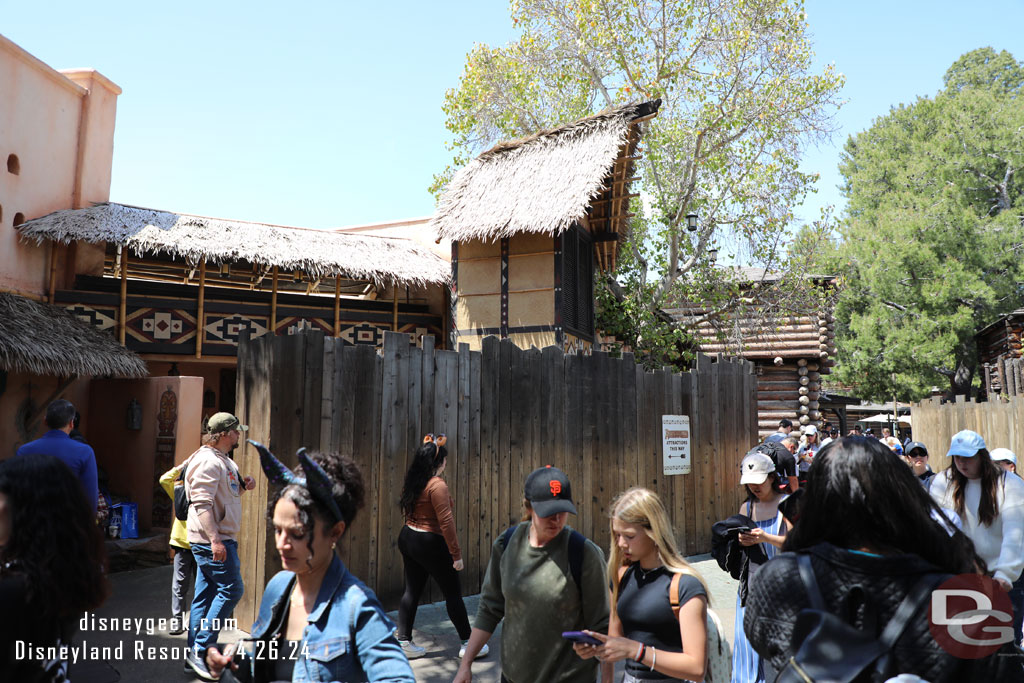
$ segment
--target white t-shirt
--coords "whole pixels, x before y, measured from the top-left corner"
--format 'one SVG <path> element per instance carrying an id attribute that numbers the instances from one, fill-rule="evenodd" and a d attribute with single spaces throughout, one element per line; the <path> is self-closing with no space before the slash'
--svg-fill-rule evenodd
<path id="1" fill-rule="evenodd" d="M 978 555 L 985 560 L 990 571 L 994 572 L 994 576 L 1012 583 L 1019 577 L 1024 569 L 1024 480 L 1012 473 L 1004 473 L 997 489 L 997 500 L 998 514 L 989 527 L 980 523 L 978 515 L 981 493 L 981 479 L 968 480 L 965 490 L 962 530 L 973 542 Z M 951 467 L 933 477 L 929 492 L 938 505 L 955 511 L 950 478 Z"/>

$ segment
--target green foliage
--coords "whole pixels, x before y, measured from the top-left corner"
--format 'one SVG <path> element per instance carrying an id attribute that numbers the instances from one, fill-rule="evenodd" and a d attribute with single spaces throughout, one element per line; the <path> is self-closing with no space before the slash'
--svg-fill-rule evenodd
<path id="1" fill-rule="evenodd" d="M 849 202 L 847 218 L 842 227 L 842 244 L 825 259 L 829 266 L 845 270 L 848 281 L 837 308 L 838 380 L 856 387 L 858 395 L 876 399 L 915 399 L 926 395 L 933 385 L 948 386 L 952 393 L 969 393 L 977 363 L 974 333 L 1024 302 L 1022 255 L 1024 248 L 1024 178 L 1017 172 L 1024 163 L 1024 68 L 1009 55 L 984 48 L 964 55 L 946 72 L 946 87 L 933 98 L 920 98 L 914 104 L 895 107 L 867 130 L 848 139 L 841 167 Z"/>
<path id="2" fill-rule="evenodd" d="M 654 364 L 684 361 L 688 335 L 665 321 L 658 310 L 672 303 L 695 302 L 712 317 L 722 316 L 736 304 L 742 291 L 729 269 L 714 268 L 705 256 L 709 247 L 717 245 L 723 258 L 785 270 L 784 250 L 794 207 L 804 199 L 816 177 L 798 170 L 801 148 L 828 133 L 843 78 L 830 67 L 812 74 L 812 52 L 800 0 L 513 0 L 510 11 L 521 38 L 503 47 L 477 45 L 470 53 L 458 87 L 447 92 L 443 106 L 454 156 L 450 165 L 436 177 L 431 190 L 439 194 L 455 170 L 501 139 L 516 138 L 626 103 L 661 98 L 660 114 L 645 127 L 640 189 L 647 202 L 634 201 L 633 231 L 614 275 L 628 296 L 599 295 L 602 324 Z M 700 215 L 700 228 L 694 235 L 686 231 L 685 215 L 692 212 Z"/>

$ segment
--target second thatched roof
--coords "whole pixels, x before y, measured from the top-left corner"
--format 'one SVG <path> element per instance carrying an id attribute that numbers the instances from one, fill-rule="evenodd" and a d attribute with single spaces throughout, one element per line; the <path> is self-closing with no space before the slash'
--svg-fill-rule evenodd
<path id="1" fill-rule="evenodd" d="M 0 292 L 0 369 L 10 372 L 24 372 L 46 376 L 70 377 L 74 375 L 83 376 L 146 377 L 148 373 L 145 362 L 134 353 L 123 347 L 110 336 L 77 319 L 59 307 L 34 301 L 11 293 Z"/>
<path id="2" fill-rule="evenodd" d="M 627 142 L 631 125 L 654 114 L 660 105 L 660 99 L 616 108 L 552 130 L 542 131 L 524 139 L 500 144 L 476 158 L 456 173 L 441 198 L 430 225 L 440 237 L 460 241 L 471 239 L 495 240 L 521 233 L 560 234 L 587 215 L 588 206 L 605 188 L 607 178 L 620 154 L 629 153 Z"/>
<path id="3" fill-rule="evenodd" d="M 58 211 L 22 224 L 18 229 L 23 237 L 40 243 L 44 239 L 68 243 L 74 241 L 118 244 L 141 256 L 146 253 L 171 255 L 195 263 L 202 259 L 212 263 L 248 262 L 268 267 L 277 266 L 285 270 L 301 270 L 316 278 L 340 276 L 383 284 L 394 283 L 420 286 L 447 282 L 450 276 L 450 264 L 425 247 L 406 239 L 366 236 L 221 219 L 148 209 L 113 203 L 103 203 L 89 208 Z"/>

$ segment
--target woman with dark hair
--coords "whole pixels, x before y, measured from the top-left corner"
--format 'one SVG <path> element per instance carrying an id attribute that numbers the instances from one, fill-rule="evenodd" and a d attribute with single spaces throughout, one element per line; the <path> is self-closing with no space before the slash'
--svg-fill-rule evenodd
<path id="1" fill-rule="evenodd" d="M 459 575 L 464 566 L 456 532 L 452 500 L 443 475 L 447 461 L 446 437 L 428 434 L 417 451 L 406 476 L 400 500 L 405 522 L 398 539 L 398 547 L 403 557 L 405 584 L 398 614 L 398 641 L 409 658 L 421 657 L 426 650 L 412 642 L 412 632 L 419 600 L 428 580 L 432 575 L 444 594 L 449 618 L 456 629 L 462 642 L 461 657 L 471 633 L 467 612 L 462 596 Z M 477 656 L 486 656 L 488 649 L 486 644 Z"/>
<path id="2" fill-rule="evenodd" d="M 334 548 L 352 522 L 364 499 L 364 485 L 357 465 L 346 455 L 298 452 L 299 465 L 291 472 L 260 444 L 250 441 L 260 453 L 261 464 L 270 481 L 280 487 L 272 499 L 274 541 L 284 569 L 272 578 L 265 589 L 248 648 L 237 655 L 212 647 L 207 650 L 206 663 L 213 677 L 224 676 L 221 680 L 264 681 L 342 681 L 346 683 L 385 681 L 414 683 L 415 679 L 406 658 L 394 636 L 394 627 L 374 593 L 346 569 Z"/>
<path id="3" fill-rule="evenodd" d="M 769 456 L 754 449 L 742 459 L 740 484 L 745 487 L 747 496 L 739 511 L 755 524 L 747 530 L 738 532 L 738 542 L 745 547 L 761 545 L 768 559 L 773 558 L 786 537 L 787 527 L 778 505 L 787 497 L 780 489 L 780 480 L 775 464 Z M 757 652 L 747 640 L 742 626 L 745 603 L 741 597 L 749 592 L 740 586 L 737 594 L 732 673 L 732 683 L 754 683 L 766 680 L 766 674 Z M 749 586 L 750 579 L 764 566 L 750 562 L 746 578 Z"/>
<path id="4" fill-rule="evenodd" d="M 973 541 L 976 552 L 986 563 L 995 580 L 1002 589 L 1008 592 L 1024 572 L 1024 481 L 1010 474 L 992 460 L 983 438 L 973 431 L 964 430 L 953 436 L 948 454 L 953 460 L 953 465 L 932 478 L 929 490 L 932 497 L 939 505 L 954 510 L 961 519 L 963 532 Z M 1015 641 L 1019 643 L 1021 639 L 1020 627 L 1015 627 Z"/>
<path id="5" fill-rule="evenodd" d="M 0 462 L 0 614 L 4 615 L 0 622 L 0 679 L 16 681 L 63 681 L 67 661 L 15 658 L 15 640 L 37 647 L 69 646 L 83 612 L 100 607 L 108 594 L 103 541 L 79 480 L 64 463 L 54 456 L 38 454 L 11 458 Z"/>
<path id="6" fill-rule="evenodd" d="M 798 614 L 813 606 L 811 589 L 800 577 L 800 565 L 806 560 L 825 607 L 860 632 L 880 634 L 883 627 L 893 621 L 898 608 L 922 581 L 940 581 L 952 574 L 974 574 L 985 562 L 977 556 L 969 539 L 960 532 L 951 533 L 933 517 L 943 515 L 905 463 L 875 438 L 847 437 L 832 442 L 816 454 L 802 501 L 800 520 L 786 537 L 781 555 L 764 565 L 750 584 L 743 626 L 751 644 L 770 665 L 780 670 L 787 666 L 801 644 L 792 640 Z M 976 660 L 959 659 L 945 651 L 929 631 L 926 597 L 893 644 L 889 659 L 890 670 L 879 681 L 898 673 L 913 673 L 933 683 L 975 680 L 1020 681 L 1020 663 L 1013 657 L 994 657 Z M 832 658 L 840 662 L 844 653 L 841 648 Z"/>

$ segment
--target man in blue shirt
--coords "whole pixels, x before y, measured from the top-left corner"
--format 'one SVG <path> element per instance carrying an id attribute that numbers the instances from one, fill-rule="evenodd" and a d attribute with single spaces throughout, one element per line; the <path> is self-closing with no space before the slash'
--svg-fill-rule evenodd
<path id="1" fill-rule="evenodd" d="M 98 493 L 97 466 L 94 451 L 89 445 L 71 439 L 69 435 L 72 429 L 76 410 L 72 402 L 59 398 L 48 406 L 44 421 L 50 430 L 40 438 L 21 446 L 17 451 L 16 456 L 27 456 L 37 454 L 49 454 L 62 460 L 78 478 L 81 483 L 92 510 L 96 510 Z"/>

